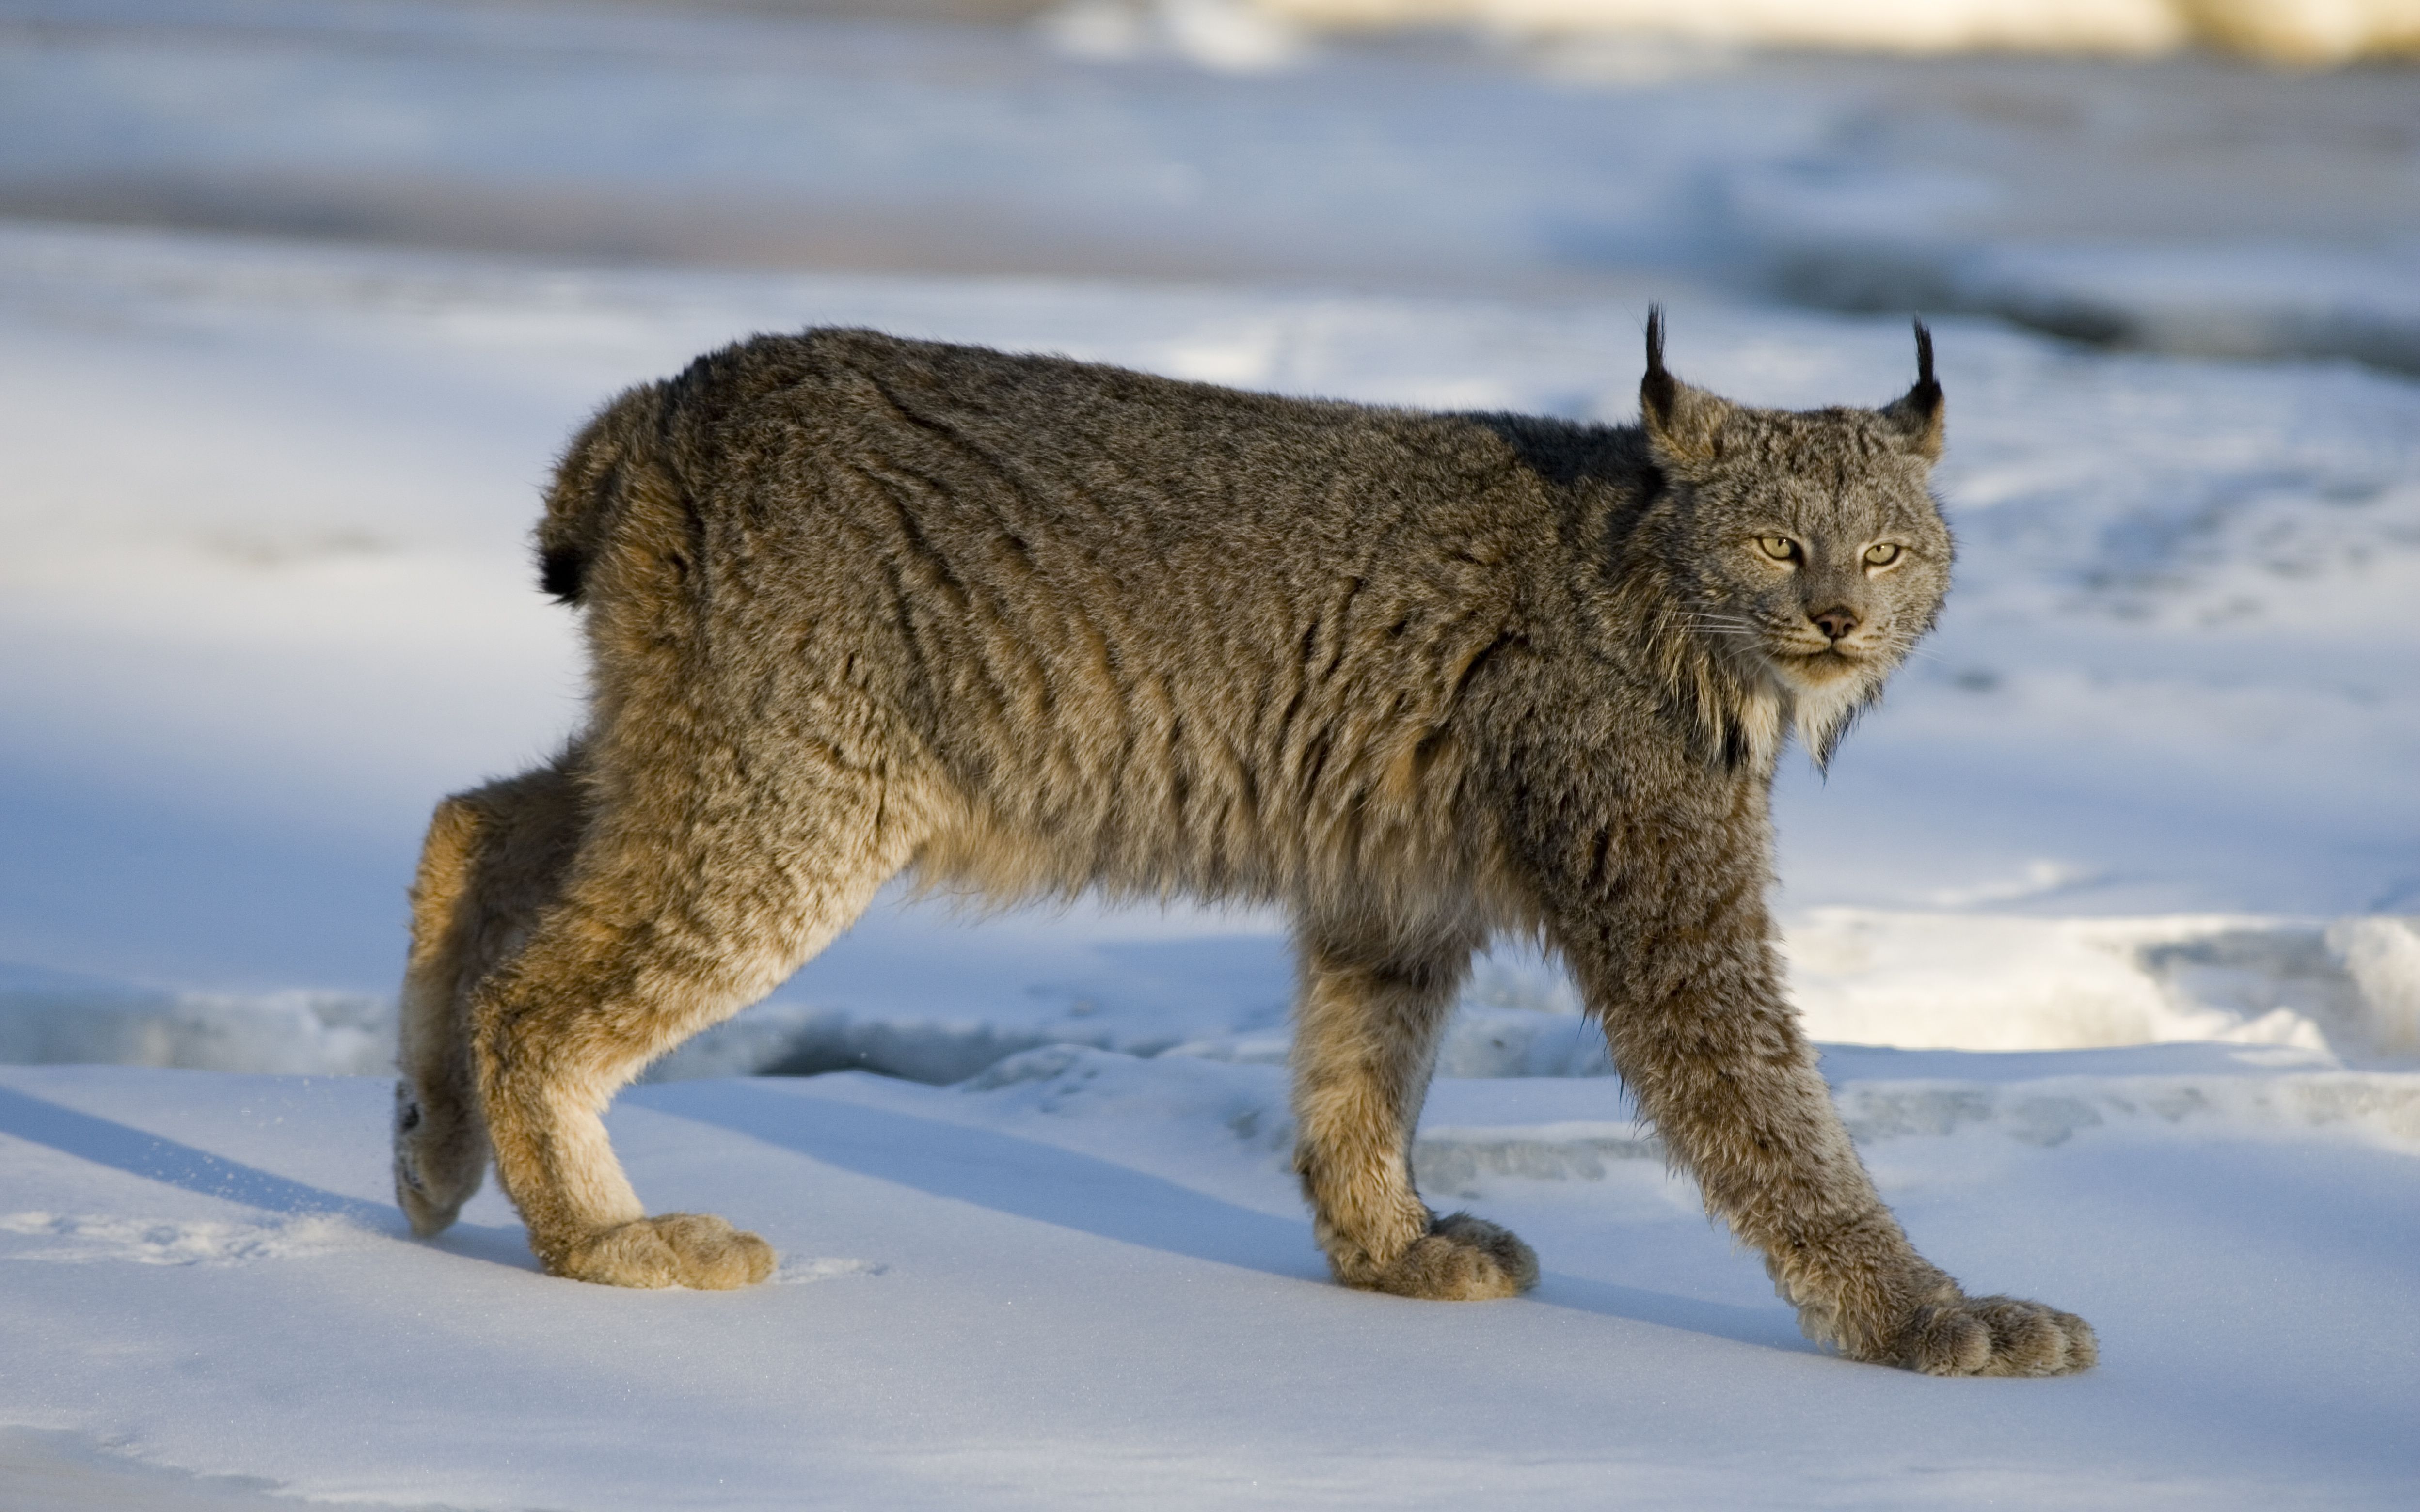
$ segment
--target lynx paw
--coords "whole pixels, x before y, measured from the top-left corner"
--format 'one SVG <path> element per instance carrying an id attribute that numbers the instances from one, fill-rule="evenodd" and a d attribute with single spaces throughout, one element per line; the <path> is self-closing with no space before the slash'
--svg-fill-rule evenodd
<path id="1" fill-rule="evenodd" d="M 396 1198 L 417 1238 L 429 1238 L 449 1227 L 483 1180 L 488 1153 L 483 1136 L 457 1113 L 435 1114 L 414 1094 L 407 1082 L 396 1086 L 393 1132 L 394 1175 Z"/>
<path id="2" fill-rule="evenodd" d="M 561 1276 L 600 1284 L 640 1288 L 683 1287 L 697 1289 L 733 1289 L 767 1280 L 775 1268 L 775 1251 L 757 1235 L 737 1230 L 721 1217 L 704 1214 L 674 1213 L 630 1221 L 578 1241 L 550 1258 L 549 1270 Z"/>
<path id="3" fill-rule="evenodd" d="M 1538 1278 L 1537 1259 L 1530 1248 L 1509 1230 L 1464 1212 L 1433 1219 L 1428 1229 L 1391 1263 L 1345 1279 L 1346 1284 L 1400 1296 L 1435 1300 L 1488 1300 L 1512 1297 L 1532 1288 Z"/>
<path id="4" fill-rule="evenodd" d="M 2080 1318 L 2029 1301 L 1995 1296 L 1957 1300 L 1921 1307 L 1897 1341 L 1897 1365 L 1934 1376 L 2052 1376 L 2090 1369 L 2097 1360 L 2097 1341 L 2092 1328 Z"/>

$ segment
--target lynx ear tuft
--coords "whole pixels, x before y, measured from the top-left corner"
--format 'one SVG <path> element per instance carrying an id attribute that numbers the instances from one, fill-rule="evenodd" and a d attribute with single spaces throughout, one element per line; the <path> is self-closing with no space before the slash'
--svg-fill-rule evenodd
<path id="1" fill-rule="evenodd" d="M 1881 412 L 1898 428 L 1907 448 L 1929 461 L 1937 460 L 1942 452 L 1944 432 L 1944 393 L 1934 375 L 1932 340 L 1929 329 L 1920 318 L 1914 321 L 1918 370 L 1917 382 L 1903 395 Z"/>
<path id="2" fill-rule="evenodd" d="M 1652 429 L 1660 422 L 1668 420 L 1674 406 L 1677 384 L 1664 365 L 1663 313 L 1660 305 L 1650 305 L 1645 332 L 1646 369 L 1640 391 L 1642 415 Z"/>
<path id="3" fill-rule="evenodd" d="M 1647 368 L 1639 388 L 1642 423 L 1657 458 L 1667 464 L 1713 461 L 1719 455 L 1721 427 L 1733 408 L 1720 397 L 1674 378 L 1663 364 L 1663 314 L 1659 305 L 1650 307 L 1646 331 Z"/>

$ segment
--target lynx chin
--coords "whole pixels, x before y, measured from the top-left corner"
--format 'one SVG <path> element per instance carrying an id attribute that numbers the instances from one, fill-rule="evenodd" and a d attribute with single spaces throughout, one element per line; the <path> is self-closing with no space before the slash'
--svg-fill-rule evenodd
<path id="1" fill-rule="evenodd" d="M 615 1286 L 737 1288 L 768 1277 L 770 1247 L 716 1216 L 646 1213 L 606 1140 L 601 1110 L 646 1062 L 767 993 L 844 930 L 894 874 L 1007 899 L 1076 892 L 1275 902 L 1290 911 L 1300 967 L 1293 1066 L 1297 1168 L 1319 1243 L 1342 1284 L 1421 1299 L 1510 1298 L 1536 1281 L 1532 1251 L 1497 1225 L 1423 1203 L 1407 1159 L 1440 1031 L 1477 948 L 1505 932 L 1540 937 L 1568 964 L 1641 1107 L 1717 1218 L 1757 1248 L 1808 1334 L 1852 1357 L 1944 1375 L 2055 1375 L 2092 1365 L 2095 1335 L 2080 1319 L 2025 1300 L 1971 1296 L 1915 1251 L 1853 1150 L 1787 998 L 1768 913 L 1770 781 L 1792 735 L 1821 763 L 1935 617 L 1950 577 L 1952 543 L 1927 486 L 1943 437 L 1943 400 L 1921 324 L 1915 386 L 1885 408 L 1778 411 L 1736 406 L 1666 371 L 1660 314 L 1650 312 L 1638 425 L 1403 410 L 1243 393 L 1089 364 L 835 329 L 745 341 L 616 398 L 569 445 L 537 529 L 545 589 L 581 609 L 594 678 L 587 725 L 554 762 L 439 805 L 414 884 L 394 1147 L 398 1199 L 422 1235 L 444 1228 L 493 1163 L 550 1273 Z"/>

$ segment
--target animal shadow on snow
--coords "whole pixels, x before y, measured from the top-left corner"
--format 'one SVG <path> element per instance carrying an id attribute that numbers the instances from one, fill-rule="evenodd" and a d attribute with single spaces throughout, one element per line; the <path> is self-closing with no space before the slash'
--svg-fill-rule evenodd
<path id="1" fill-rule="evenodd" d="M 398 1238 L 409 1237 L 409 1226 L 396 1206 L 349 1196 L 304 1183 L 104 1118 L 85 1113 L 11 1088 L 0 1088 L 0 1133 L 49 1147 L 72 1157 L 201 1195 L 237 1202 L 264 1211 L 289 1216 L 332 1214 L 373 1232 Z M 462 1252 L 534 1270 L 519 1229 L 467 1225 Z"/>
<path id="2" fill-rule="evenodd" d="M 1273 1217 L 1109 1161 L 993 1131 L 860 1104 L 779 1091 L 744 1082 L 659 1084 L 634 1089 L 626 1101 L 657 1112 L 729 1130 L 838 1167 L 950 1199 L 1124 1242 L 1299 1280 L 1329 1284 L 1305 1220 Z M 1705 1301 L 1547 1272 L 1529 1302 L 1800 1352 L 1820 1352 L 1799 1335 L 1792 1313 L 1778 1304 L 1761 1308 Z"/>

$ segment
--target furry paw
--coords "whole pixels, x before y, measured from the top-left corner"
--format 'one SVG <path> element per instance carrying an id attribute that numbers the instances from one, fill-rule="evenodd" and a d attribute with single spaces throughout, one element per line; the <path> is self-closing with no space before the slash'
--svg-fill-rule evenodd
<path id="1" fill-rule="evenodd" d="M 1433 1219 L 1427 1230 L 1391 1263 L 1345 1279 L 1348 1285 L 1404 1297 L 1456 1301 L 1510 1298 L 1532 1288 L 1538 1278 L 1538 1264 L 1531 1249 L 1509 1230 L 1464 1212 Z"/>
<path id="2" fill-rule="evenodd" d="M 755 1234 L 737 1230 L 721 1217 L 704 1214 L 674 1213 L 636 1220 L 587 1236 L 550 1257 L 549 1270 L 561 1276 L 599 1284 L 639 1288 L 682 1287 L 697 1289 L 733 1289 L 765 1281 L 774 1271 L 776 1257 L 772 1247 Z"/>
<path id="3" fill-rule="evenodd" d="M 2080 1318 L 2029 1301 L 1997 1296 L 1960 1299 L 1921 1307 L 1895 1342 L 1896 1365 L 1934 1376 L 2050 1376 L 2089 1369 L 2097 1362 L 2097 1341 L 2092 1328 Z"/>
<path id="4" fill-rule="evenodd" d="M 483 1134 L 458 1110 L 436 1111 L 415 1095 L 408 1080 L 396 1085 L 393 1129 L 394 1176 L 396 1199 L 417 1237 L 429 1238 L 452 1225 L 465 1202 L 479 1189 L 489 1154 Z"/>

